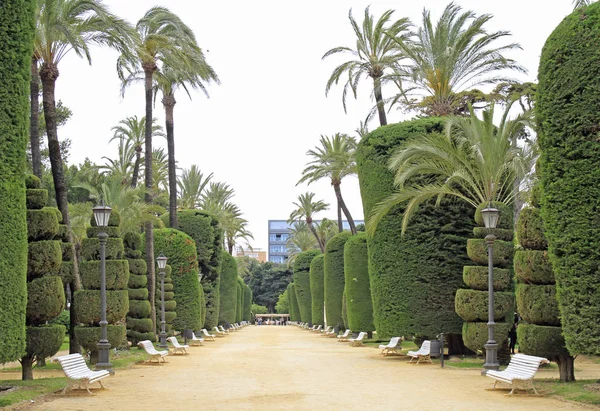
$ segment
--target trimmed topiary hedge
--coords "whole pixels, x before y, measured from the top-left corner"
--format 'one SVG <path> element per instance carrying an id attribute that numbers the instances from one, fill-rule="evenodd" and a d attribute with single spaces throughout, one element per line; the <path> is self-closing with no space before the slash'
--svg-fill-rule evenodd
<path id="1" fill-rule="evenodd" d="M 519 352 L 526 353 L 533 355 L 542 356 L 546 358 L 556 358 L 558 355 L 569 356 L 569 354 L 565 347 L 565 341 L 563 336 L 561 327 L 551 326 L 545 326 L 533 324 L 520 323 L 517 328 L 517 338 L 519 345 Z"/>
<path id="2" fill-rule="evenodd" d="M 345 231 L 337 234 L 328 241 L 325 248 L 324 263 L 324 289 L 325 311 L 327 324 L 336 327 L 340 327 L 344 326 L 344 321 L 342 315 L 342 301 L 345 284 L 344 273 L 344 245 L 351 235 L 350 231 Z"/>
<path id="3" fill-rule="evenodd" d="M 505 229 L 497 228 L 493 229 L 482 227 L 474 227 L 473 232 L 474 238 L 480 238 L 484 239 L 488 234 L 493 233 L 496 237 L 497 240 L 512 241 L 514 236 L 513 230 L 509 229 Z"/>
<path id="4" fill-rule="evenodd" d="M 130 274 L 128 282 L 128 286 L 130 289 L 133 288 L 141 288 L 146 286 L 148 280 L 146 275 L 138 275 Z"/>
<path id="5" fill-rule="evenodd" d="M 560 326 L 560 321 L 559 317 L 558 304 L 556 297 L 556 289 L 555 285 L 538 285 L 518 284 L 516 288 L 516 300 L 520 316 L 527 322 L 539 325 Z"/>
<path id="6" fill-rule="evenodd" d="M 464 344 L 473 351 L 485 354 L 486 351 L 484 347 L 488 340 L 488 328 L 486 322 L 465 322 L 463 324 L 462 335 Z M 499 322 L 495 324 L 495 341 L 502 347 L 506 342 L 508 333 L 512 325 L 512 320 L 510 323 L 504 322 Z"/>
<path id="7" fill-rule="evenodd" d="M 48 196 L 48 191 L 45 189 L 26 189 L 26 203 L 27 209 L 33 210 L 36 209 L 41 209 L 47 204 Z"/>
<path id="8" fill-rule="evenodd" d="M 219 319 L 219 324 L 225 325 L 226 324 L 234 323 L 236 318 L 237 288 L 237 279 L 238 275 L 237 270 L 237 263 L 234 257 L 225 251 L 223 249 L 222 254 L 222 262 L 220 280 L 220 288 L 219 292 L 220 296 Z"/>
<path id="9" fill-rule="evenodd" d="M 544 234 L 543 225 L 539 209 L 531 207 L 527 207 L 521 210 L 517 224 L 517 236 L 522 247 L 529 250 L 547 250 L 547 241 Z"/>
<path id="10" fill-rule="evenodd" d="M 321 253 L 319 250 L 309 250 L 299 253 L 295 258 L 293 266 L 293 280 L 295 285 L 296 299 L 300 312 L 300 318 L 302 322 L 312 323 L 312 304 L 310 280 L 310 275 L 309 273 L 312 260 Z"/>
<path id="11" fill-rule="evenodd" d="M 463 280 L 466 285 L 475 290 L 488 291 L 488 266 L 465 266 L 463 269 Z M 494 267 L 493 270 L 493 286 L 495 291 L 504 291 L 512 287 L 512 275 L 511 270 Z"/>
<path id="12" fill-rule="evenodd" d="M 597 207 L 600 196 L 600 151 L 598 147 L 598 125 L 600 121 L 600 113 L 597 108 L 600 103 L 600 56 L 597 52 L 596 40 L 600 34 L 600 3 L 594 3 L 587 7 L 578 8 L 561 22 L 547 40 L 541 54 L 538 78 L 539 84 L 536 96 L 536 114 L 538 137 L 541 153 L 538 163 L 540 180 L 542 185 L 541 210 L 553 268 L 556 279 L 558 301 L 566 344 L 570 354 L 600 354 L 600 280 L 598 265 L 600 261 L 600 222 Z"/>
<path id="13" fill-rule="evenodd" d="M 154 334 L 153 331 L 153 324 L 151 318 L 138 318 L 126 317 L 126 326 L 128 330 L 128 335 L 130 330 L 135 331 L 139 333 L 150 333 Z"/>
<path id="14" fill-rule="evenodd" d="M 108 226 L 106 227 L 87 227 L 86 232 L 88 238 L 98 238 L 98 234 L 103 232 L 104 233 L 108 234 L 110 238 L 116 238 L 120 236 L 120 232 L 119 227 L 114 227 Z"/>
<path id="15" fill-rule="evenodd" d="M 26 331 L 27 335 L 27 344 L 26 355 L 31 357 L 40 359 L 50 357 L 56 354 L 59 350 L 63 342 L 65 335 L 66 329 L 65 325 L 55 324 L 54 325 L 34 326 L 28 326 Z"/>
<path id="16" fill-rule="evenodd" d="M 297 301 L 296 297 L 295 286 L 293 283 L 290 283 L 288 287 L 288 294 L 290 309 L 290 319 L 293 321 L 300 321 L 300 312 Z"/>
<path id="17" fill-rule="evenodd" d="M 98 326 L 100 319 L 100 291 L 94 290 L 82 290 L 74 293 L 75 306 L 78 307 L 77 318 L 80 323 L 91 326 Z M 123 321 L 129 309 L 129 303 L 128 292 L 125 290 L 120 290 L 116 291 L 106 291 L 106 318 L 108 323 L 112 324 Z"/>
<path id="18" fill-rule="evenodd" d="M 365 232 L 361 232 L 349 238 L 345 244 L 344 251 L 345 291 L 348 322 L 347 325 L 351 330 L 356 331 L 370 332 L 375 330 L 373 322 L 373 311 L 368 270 L 368 259 L 367 236 Z"/>
<path id="19" fill-rule="evenodd" d="M 42 241 L 33 241 L 29 242 L 28 247 L 27 276 L 29 281 L 38 277 L 47 275 L 56 276 L 60 274 L 62 262 L 62 251 L 60 241 L 48 240 Z"/>
<path id="20" fill-rule="evenodd" d="M 41 181 L 38 177 L 33 174 L 26 174 L 25 177 L 25 185 L 26 189 L 41 189 L 42 187 Z"/>
<path id="21" fill-rule="evenodd" d="M 87 261 L 100 260 L 100 246 L 98 238 L 87 238 L 82 242 L 81 255 L 83 262 Z M 106 246 L 106 260 L 118 260 L 124 258 L 124 251 L 122 239 L 118 238 L 108 238 Z"/>
<path id="22" fill-rule="evenodd" d="M 148 300 L 148 292 L 147 288 L 141 288 L 133 289 L 129 288 L 128 291 L 130 302 L 133 300 Z"/>
<path id="23" fill-rule="evenodd" d="M 107 260 L 105 266 L 106 290 L 121 290 L 127 288 L 129 277 L 129 266 L 127 260 Z M 100 281 L 101 261 L 87 261 L 81 263 L 79 265 L 82 284 L 85 289 L 92 290 L 99 290 L 101 286 Z"/>
<path id="24" fill-rule="evenodd" d="M 143 275 L 146 279 L 147 268 L 147 264 L 145 260 L 141 258 L 137 258 L 135 259 L 128 259 L 129 265 L 129 269 L 130 275 Z"/>
<path id="25" fill-rule="evenodd" d="M 348 322 L 347 309 L 346 290 L 344 290 L 342 297 L 342 314 L 343 324 L 344 328 L 348 328 L 347 326 Z"/>
<path id="26" fill-rule="evenodd" d="M 171 276 L 172 269 L 170 265 L 166 265 L 164 285 L 165 289 L 164 297 L 165 301 L 165 314 L 166 330 L 167 334 L 172 335 L 173 323 L 177 315 L 175 311 L 177 303 L 174 299 L 173 286 Z M 160 332 L 161 312 L 161 303 L 160 286 L 157 286 L 156 291 L 156 315 L 157 333 Z"/>
<path id="27" fill-rule="evenodd" d="M 96 351 L 96 345 L 100 339 L 101 331 L 100 327 L 94 327 L 76 326 L 74 332 L 78 343 L 87 350 Z M 112 348 L 113 347 L 121 347 L 126 341 L 126 329 L 124 325 L 119 325 L 109 324 L 107 327 L 107 338 Z"/>
<path id="28" fill-rule="evenodd" d="M 493 249 L 493 265 L 496 267 L 506 268 L 512 264 L 514 251 L 514 244 L 511 242 L 498 240 L 494 242 Z M 467 240 L 467 253 L 470 259 L 476 263 L 482 265 L 488 265 L 487 245 L 484 239 L 474 238 Z"/>
<path id="29" fill-rule="evenodd" d="M 234 322 L 238 323 L 242 320 L 243 306 L 243 280 L 239 277 L 238 276 L 237 283 L 237 294 L 236 315 L 236 321 Z"/>
<path id="30" fill-rule="evenodd" d="M 517 280 L 524 283 L 539 284 L 554 284 L 555 282 L 554 275 L 547 251 L 535 250 L 522 250 L 515 252 L 514 263 L 514 268 Z"/>
<path id="31" fill-rule="evenodd" d="M 59 316 L 65 308 L 65 296 L 62 282 L 59 276 L 46 276 L 32 280 L 27 285 L 27 306 L 26 319 L 27 325 L 38 326 L 43 324 Z"/>
<path id="32" fill-rule="evenodd" d="M 247 285 L 245 285 L 244 290 L 244 299 L 243 316 L 243 320 L 246 321 L 251 321 L 252 292 L 251 288 Z"/>
<path id="33" fill-rule="evenodd" d="M 324 254 L 319 254 L 313 258 L 310 264 L 309 274 L 310 280 L 311 306 L 312 324 L 324 325 Z"/>
<path id="34" fill-rule="evenodd" d="M 463 289 L 459 289 L 456 293 L 455 305 L 455 309 L 458 315 L 466 321 L 471 322 L 487 322 L 488 318 L 488 308 L 489 300 L 487 291 L 483 291 Z M 514 311 L 514 296 L 512 292 L 494 292 L 494 319 L 496 322 L 503 321 L 509 321 Z"/>
<path id="35" fill-rule="evenodd" d="M 31 241 L 51 240 L 58 234 L 59 228 L 58 220 L 54 209 L 45 206 L 43 209 L 27 210 L 27 226 L 28 240 Z"/>

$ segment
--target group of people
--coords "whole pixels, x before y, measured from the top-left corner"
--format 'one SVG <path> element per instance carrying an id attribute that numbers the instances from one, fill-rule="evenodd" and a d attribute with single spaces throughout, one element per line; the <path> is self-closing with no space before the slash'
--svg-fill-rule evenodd
<path id="1" fill-rule="evenodd" d="M 274 320 L 268 318 L 264 320 L 263 319 L 262 317 L 257 317 L 256 321 L 256 325 L 279 325 L 286 326 L 287 324 L 287 319 L 283 317 Z"/>

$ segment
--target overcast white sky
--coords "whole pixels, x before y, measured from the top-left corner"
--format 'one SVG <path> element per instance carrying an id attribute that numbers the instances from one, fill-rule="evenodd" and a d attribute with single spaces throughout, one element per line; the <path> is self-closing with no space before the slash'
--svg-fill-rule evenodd
<path id="1" fill-rule="evenodd" d="M 196 163 L 205 174 L 214 173 L 214 179 L 228 184 L 237 192 L 234 200 L 244 213 L 255 239 L 251 244 L 256 248 L 267 248 L 267 220 L 288 218 L 298 195 L 309 190 L 332 205 L 331 210 L 316 216 L 336 219 L 334 193 L 328 182 L 295 187 L 307 160 L 306 151 L 316 146 L 321 134 L 347 133 L 352 135 L 371 107 L 369 78 L 364 80 L 357 99 L 348 98 L 348 114 L 344 113 L 341 101 L 342 86 L 337 87 L 325 98 L 325 85 L 333 69 L 347 59 L 341 55 L 321 60 L 322 55 L 334 46 L 354 46 L 355 38 L 348 19 L 349 8 L 360 23 L 365 7 L 369 5 L 376 19 L 386 10 L 395 9 L 394 18 L 407 17 L 419 25 L 423 8 L 430 9 L 435 20 L 449 2 L 445 0 L 413 1 L 320 1 L 306 0 L 301 2 L 271 1 L 230 1 L 200 2 L 185 0 L 105 0 L 111 11 L 134 24 L 152 6 L 161 5 L 169 8 L 194 30 L 199 44 L 221 80 L 221 86 L 209 86 L 210 99 L 197 92 L 191 102 L 185 94 L 176 95 L 175 120 L 176 158 L 181 169 Z M 115 67 L 117 54 L 110 50 L 93 48 L 91 66 L 72 54 L 61 63 L 55 94 L 73 111 L 73 117 L 59 132 L 59 138 L 72 138 L 71 163 L 79 164 L 87 157 L 99 164 L 104 163 L 102 156 L 116 158 L 117 142 L 109 143 L 111 128 L 128 115 L 144 116 L 144 94 L 142 86 L 131 87 L 122 99 L 119 93 L 120 86 Z M 461 0 L 458 4 L 479 14 L 488 13 L 494 15 L 487 30 L 509 30 L 523 49 L 511 55 L 529 70 L 529 74 L 516 77 L 523 81 L 536 79 L 539 58 L 544 41 L 556 26 L 572 9 L 571 0 L 509 0 L 499 1 Z M 342 185 L 342 192 L 355 219 L 363 218 L 357 178 L 347 178 Z M 388 117 L 388 123 L 401 121 L 408 116 L 393 111 Z M 164 112 L 159 98 L 154 113 L 164 126 Z M 379 125 L 376 118 L 369 126 L 370 131 Z M 155 140 L 155 146 L 166 146 L 166 141 Z"/>

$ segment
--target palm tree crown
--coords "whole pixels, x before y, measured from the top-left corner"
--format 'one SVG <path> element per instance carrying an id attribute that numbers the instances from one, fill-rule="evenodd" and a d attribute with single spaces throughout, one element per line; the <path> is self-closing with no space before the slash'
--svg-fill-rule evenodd
<path id="1" fill-rule="evenodd" d="M 311 192 L 307 192 L 298 196 L 298 201 L 293 203 L 296 208 L 290 215 L 288 221 L 290 224 L 298 220 L 304 220 L 315 237 L 322 252 L 324 252 L 325 246 L 322 238 L 318 234 L 313 224 L 313 216 L 317 213 L 328 209 L 329 205 L 321 200 L 314 201 L 315 194 Z"/>

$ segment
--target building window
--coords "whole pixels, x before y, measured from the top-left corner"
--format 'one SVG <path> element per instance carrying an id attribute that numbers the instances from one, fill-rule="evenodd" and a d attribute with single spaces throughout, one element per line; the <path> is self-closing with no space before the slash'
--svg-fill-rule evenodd
<path id="1" fill-rule="evenodd" d="M 285 246 L 281 245 L 271 245 L 270 248 L 270 252 L 273 253 L 282 253 L 287 252 L 287 250 Z"/>
<path id="2" fill-rule="evenodd" d="M 284 256 L 270 256 L 270 261 L 274 263 L 278 263 L 280 264 L 284 263 Z"/>
<path id="3" fill-rule="evenodd" d="M 286 221 L 282 220 L 275 220 L 269 222 L 269 228 L 272 230 L 286 230 L 290 228 L 290 226 Z"/>

